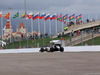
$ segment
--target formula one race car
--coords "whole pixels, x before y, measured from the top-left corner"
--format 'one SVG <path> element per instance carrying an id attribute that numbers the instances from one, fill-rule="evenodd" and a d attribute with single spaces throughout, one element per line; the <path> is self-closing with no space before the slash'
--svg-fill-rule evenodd
<path id="1" fill-rule="evenodd" d="M 54 41 L 50 41 L 51 45 L 52 46 L 48 47 L 46 46 L 41 48 L 40 51 L 41 52 L 45 52 L 43 51 L 50 52 L 58 51 L 63 52 L 64 50 L 64 49 L 61 45 L 61 41 L 59 40 L 52 40 Z"/>

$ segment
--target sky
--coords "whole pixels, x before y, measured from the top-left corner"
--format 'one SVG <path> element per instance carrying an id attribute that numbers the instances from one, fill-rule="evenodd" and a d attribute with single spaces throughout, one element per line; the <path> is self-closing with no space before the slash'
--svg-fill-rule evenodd
<path id="1" fill-rule="evenodd" d="M 40 12 L 40 14 L 44 13 L 48 14 L 49 13 L 52 15 L 56 13 L 57 15 L 58 13 L 58 15 L 62 13 L 63 15 L 68 14 L 69 16 L 73 14 L 77 15 L 82 14 L 83 16 L 82 18 L 85 22 L 87 18 L 92 19 L 100 19 L 100 0 L 26 0 L 26 7 L 27 13 L 33 12 L 35 16 L 36 13 Z M 9 11 L 11 12 L 11 16 L 15 15 L 18 11 L 20 12 L 20 16 L 25 13 L 24 2 L 24 0 L 0 0 L 0 9 L 2 12 L 4 17 Z M 16 20 L 18 19 L 12 19 L 12 26 L 13 24 L 16 28 L 17 24 L 18 24 Z M 4 19 L 4 24 L 3 22 L 4 26 L 6 23 L 6 19 Z M 35 23 L 35 26 L 37 26 L 36 23 L 37 25 L 37 20 Z M 8 8 L 12 8 L 12 10 L 8 10 Z M 21 22 L 24 22 L 24 20 L 21 20 Z M 38 27 L 34 28 L 37 29 L 37 28 Z"/>
<path id="2" fill-rule="evenodd" d="M 32 12 L 35 14 L 38 12 L 43 13 L 43 12 L 53 14 L 55 13 L 60 14 L 60 13 L 64 14 L 68 13 L 69 14 L 74 14 L 72 13 L 81 14 L 79 13 L 86 14 L 99 14 L 100 12 L 100 0 L 26 0 L 26 5 L 27 13 Z M 4 16 L 7 12 L 9 7 L 12 8 L 12 16 L 15 12 L 20 11 L 22 15 L 23 12 L 24 14 L 24 0 L 1 0 L 0 3 L 0 10 L 1 10 L 4 12 Z"/>

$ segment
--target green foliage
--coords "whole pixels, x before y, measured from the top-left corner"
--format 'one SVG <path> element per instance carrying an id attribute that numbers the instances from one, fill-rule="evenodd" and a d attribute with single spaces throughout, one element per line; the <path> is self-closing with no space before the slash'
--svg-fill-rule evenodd
<path id="1" fill-rule="evenodd" d="M 94 38 L 94 45 L 100 45 L 100 37 L 95 37 L 97 38 Z M 93 41 L 92 39 L 87 41 L 82 43 L 84 44 L 83 45 L 87 44 L 88 45 L 92 45 L 92 41 Z M 76 45 L 79 46 L 81 46 L 81 44 Z"/>
<path id="2" fill-rule="evenodd" d="M 15 49 L 20 47 L 20 42 L 21 44 L 22 49 L 23 48 L 27 48 L 27 40 L 23 40 L 23 41 L 12 42 L 12 43 L 7 44 L 7 49 Z M 61 37 L 57 38 L 44 38 L 44 45 L 50 45 L 50 41 L 53 40 L 61 40 Z M 28 40 L 28 47 L 35 47 L 35 40 L 31 39 L 32 40 Z M 36 39 L 36 46 L 38 42 L 39 43 L 39 47 L 43 47 L 43 39 Z M 66 41 L 67 40 L 69 39 L 69 36 L 63 37 Z M 6 45 L 4 48 L 6 49 Z"/>

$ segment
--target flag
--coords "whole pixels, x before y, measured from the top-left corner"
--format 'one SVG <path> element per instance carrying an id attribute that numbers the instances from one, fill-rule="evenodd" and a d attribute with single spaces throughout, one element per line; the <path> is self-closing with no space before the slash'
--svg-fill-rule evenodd
<path id="1" fill-rule="evenodd" d="M 10 13 L 10 11 L 9 13 L 5 15 L 6 20 L 8 17 L 9 19 Z"/>
<path id="2" fill-rule="evenodd" d="M 63 20 L 64 20 L 68 19 L 68 15 L 67 13 L 64 17 L 63 15 Z"/>
<path id="3" fill-rule="evenodd" d="M 74 14 L 70 16 L 69 15 L 69 20 L 71 20 L 75 19 L 75 14 Z"/>
<path id="4" fill-rule="evenodd" d="M 82 14 L 81 14 L 77 16 L 76 15 L 76 20 L 78 20 L 82 19 Z"/>
<path id="5" fill-rule="evenodd" d="M 45 21 L 49 19 L 50 19 L 50 14 L 46 15 L 46 17 L 44 19 Z"/>
<path id="6" fill-rule="evenodd" d="M 17 18 L 19 16 L 19 12 L 17 12 L 13 17 L 13 18 Z"/>
<path id="7" fill-rule="evenodd" d="M 28 19 L 29 15 L 26 15 L 26 19 Z"/>
<path id="8" fill-rule="evenodd" d="M 2 16 L 2 11 L 0 11 L 0 19 Z"/>
<path id="9" fill-rule="evenodd" d="M 28 18 L 29 19 L 30 19 L 35 16 L 34 15 L 33 13 L 29 13 Z"/>
<path id="10" fill-rule="evenodd" d="M 34 17 L 34 14 L 30 15 L 29 14 L 28 19 L 32 19 L 30 18 Z"/>
<path id="11" fill-rule="evenodd" d="M 38 12 L 32 19 L 34 20 L 39 18 L 40 16 L 40 14 Z"/>
<path id="12" fill-rule="evenodd" d="M 60 14 L 58 18 L 57 19 L 57 20 L 62 21 L 62 14 Z"/>
<path id="13" fill-rule="evenodd" d="M 79 17 L 79 19 L 82 19 L 82 14 L 80 14 Z"/>
<path id="14" fill-rule="evenodd" d="M 25 12 L 21 17 L 22 18 L 20 19 L 25 18 Z"/>
<path id="15" fill-rule="evenodd" d="M 40 17 L 39 19 L 44 19 L 46 14 L 47 13 L 43 13 Z"/>
<path id="16" fill-rule="evenodd" d="M 79 16 L 76 16 L 76 20 L 80 19 L 79 18 Z"/>
<path id="17" fill-rule="evenodd" d="M 58 18 L 58 15 L 57 14 L 55 20 L 59 19 Z"/>
<path id="18" fill-rule="evenodd" d="M 62 21 L 65 23 L 63 24 L 66 24 L 66 20 Z"/>
<path id="19" fill-rule="evenodd" d="M 4 26 L 3 30 L 5 30 L 6 26 Z"/>
<path id="20" fill-rule="evenodd" d="M 30 13 L 26 15 L 26 19 L 32 19 L 30 18 L 34 17 L 33 13 Z"/>
<path id="21" fill-rule="evenodd" d="M 56 19 L 56 14 L 52 15 L 54 16 L 51 16 L 50 20 L 55 19 Z"/>

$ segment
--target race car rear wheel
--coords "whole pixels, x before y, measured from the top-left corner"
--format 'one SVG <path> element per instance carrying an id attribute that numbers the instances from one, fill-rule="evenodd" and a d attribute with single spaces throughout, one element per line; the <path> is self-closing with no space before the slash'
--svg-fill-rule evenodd
<path id="1" fill-rule="evenodd" d="M 53 52 L 53 48 L 50 48 L 50 52 Z"/>
<path id="2" fill-rule="evenodd" d="M 64 52 L 64 48 L 62 47 L 60 47 L 60 52 Z"/>
<path id="3" fill-rule="evenodd" d="M 41 47 L 40 52 L 44 52 L 44 49 L 42 48 Z"/>

